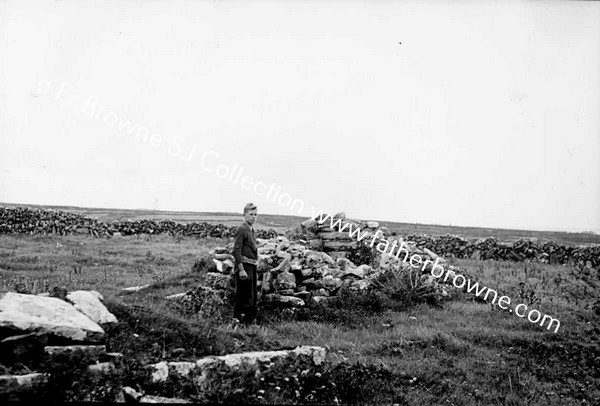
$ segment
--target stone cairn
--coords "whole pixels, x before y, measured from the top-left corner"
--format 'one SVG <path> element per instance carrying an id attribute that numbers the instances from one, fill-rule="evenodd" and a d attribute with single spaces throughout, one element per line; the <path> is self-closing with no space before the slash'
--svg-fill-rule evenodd
<path id="1" fill-rule="evenodd" d="M 364 263 L 353 263 L 348 257 L 355 257 L 361 243 L 350 239 L 347 233 L 339 233 L 310 219 L 288 232 L 288 237 L 280 236 L 269 239 L 257 238 L 259 255 L 257 267 L 259 276 L 259 286 L 262 302 L 272 302 L 297 307 L 305 306 L 309 300 L 315 303 L 326 301 L 335 297 L 341 287 L 345 286 L 351 291 L 361 291 L 367 289 L 376 277 L 387 271 L 409 271 L 411 266 L 392 256 L 380 253 L 373 248 L 369 248 L 375 259 L 375 266 Z M 227 246 L 215 248 L 211 253 L 211 259 L 215 266 L 213 271 L 208 273 L 210 280 L 219 279 L 222 290 L 231 285 L 224 277 L 233 275 L 234 259 L 232 254 L 233 240 Z M 378 222 L 353 222 L 358 226 L 363 226 L 367 233 L 363 241 L 370 242 L 374 233 L 378 230 L 384 232 L 386 228 L 378 228 Z M 420 249 L 414 244 L 408 244 L 410 254 L 420 254 L 424 261 L 429 258 L 433 261 L 439 256 L 427 249 Z M 423 271 L 422 281 L 435 287 L 444 296 L 448 296 L 448 288 L 438 284 L 428 273 L 431 267 Z M 334 218 L 346 221 L 344 213 L 337 213 Z M 446 265 L 445 261 L 440 258 L 440 264 Z M 452 266 L 448 269 L 457 269 Z"/>

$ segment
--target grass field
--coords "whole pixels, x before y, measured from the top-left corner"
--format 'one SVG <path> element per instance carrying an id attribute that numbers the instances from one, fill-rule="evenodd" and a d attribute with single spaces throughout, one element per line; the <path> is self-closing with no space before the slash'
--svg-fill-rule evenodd
<path id="1" fill-rule="evenodd" d="M 68 290 L 92 289 L 103 293 L 108 306 L 122 322 L 121 331 L 110 336 L 109 347 L 149 363 L 165 359 L 192 360 L 205 355 L 247 351 L 292 348 L 298 345 L 318 345 L 328 348 L 328 376 L 330 380 L 317 388 L 326 388 L 315 401 L 332 405 L 335 398 L 345 403 L 419 405 L 423 404 L 484 405 L 493 404 L 530 405 L 600 404 L 600 320 L 598 307 L 593 307 L 600 295 L 600 279 L 597 271 L 581 271 L 569 266 L 452 259 L 450 263 L 460 267 L 487 286 L 559 319 L 561 323 L 559 333 L 554 333 L 505 311 L 473 299 L 472 295 L 459 293 L 441 306 L 417 304 L 404 310 L 362 308 L 359 302 L 348 304 L 338 316 L 322 319 L 310 318 L 300 321 L 281 312 L 264 311 L 260 326 L 233 327 L 227 318 L 230 306 L 219 317 L 200 319 L 195 315 L 183 313 L 164 297 L 202 283 L 203 274 L 190 272 L 194 261 L 227 241 L 216 239 L 173 238 L 165 235 L 96 239 L 85 236 L 52 236 L 0 235 L 0 289 L 36 293 L 54 286 L 65 286 Z M 307 398 L 292 399 L 267 388 L 266 394 L 252 401 L 282 403 L 308 402 Z M 151 283 L 151 288 L 135 293 L 123 294 L 121 288 Z M 172 387 L 153 389 L 164 396 L 183 394 Z M 284 392 L 286 381 L 279 384 Z M 276 221 L 263 219 L 264 224 Z"/>

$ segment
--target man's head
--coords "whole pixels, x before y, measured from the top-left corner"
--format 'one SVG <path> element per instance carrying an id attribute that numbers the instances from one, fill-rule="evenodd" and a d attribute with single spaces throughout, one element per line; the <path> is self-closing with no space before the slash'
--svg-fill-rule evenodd
<path id="1" fill-rule="evenodd" d="M 251 225 L 255 222 L 257 215 L 257 206 L 252 203 L 248 203 L 244 208 L 244 215 L 245 221 Z"/>

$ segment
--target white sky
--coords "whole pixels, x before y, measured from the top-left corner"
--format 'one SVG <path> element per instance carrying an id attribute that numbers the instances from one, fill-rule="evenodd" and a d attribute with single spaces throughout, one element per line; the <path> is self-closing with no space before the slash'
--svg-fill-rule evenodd
<path id="1" fill-rule="evenodd" d="M 239 212 L 247 201 L 254 201 L 262 213 L 295 215 L 299 212 L 215 175 L 216 165 L 244 167 L 243 173 L 305 203 L 303 215 L 310 216 L 312 206 L 356 218 L 487 227 L 600 232 L 600 3 L 575 1 L 479 2 L 390 2 L 158 1 L 0 1 L 0 202 L 146 209 Z M 126 121 L 136 130 L 142 126 L 155 136 L 152 141 L 126 133 Z"/>

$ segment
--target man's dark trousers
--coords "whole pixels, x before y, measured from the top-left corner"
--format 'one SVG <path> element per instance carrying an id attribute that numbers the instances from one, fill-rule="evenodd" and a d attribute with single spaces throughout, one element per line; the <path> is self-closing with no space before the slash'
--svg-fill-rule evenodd
<path id="1" fill-rule="evenodd" d="M 243 263 L 244 268 L 248 276 L 246 280 L 241 280 L 239 276 L 239 272 L 237 272 L 235 277 L 236 289 L 234 311 L 234 317 L 243 323 L 250 324 L 255 320 L 257 312 L 257 269 L 256 265 L 245 263 Z"/>

